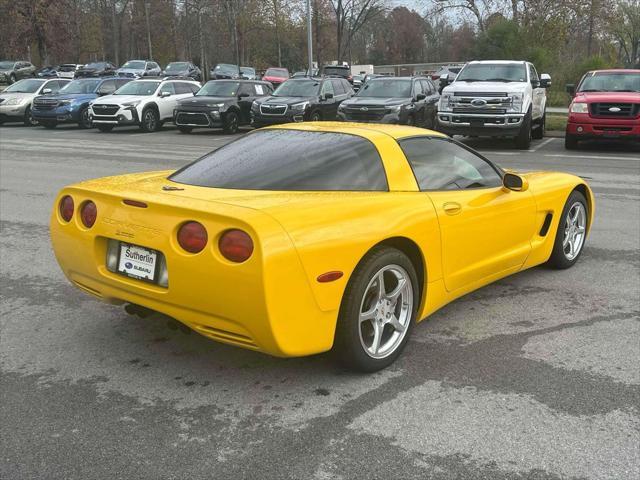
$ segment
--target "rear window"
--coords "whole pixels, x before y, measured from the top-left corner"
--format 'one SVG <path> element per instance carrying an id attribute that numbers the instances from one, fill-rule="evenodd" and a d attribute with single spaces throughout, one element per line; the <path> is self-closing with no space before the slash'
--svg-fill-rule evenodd
<path id="1" fill-rule="evenodd" d="M 215 188 L 286 191 L 388 191 L 387 181 L 378 151 L 371 142 L 361 137 L 338 133 L 275 129 L 254 132 L 211 153 L 171 175 L 170 180 L 180 183 Z"/>

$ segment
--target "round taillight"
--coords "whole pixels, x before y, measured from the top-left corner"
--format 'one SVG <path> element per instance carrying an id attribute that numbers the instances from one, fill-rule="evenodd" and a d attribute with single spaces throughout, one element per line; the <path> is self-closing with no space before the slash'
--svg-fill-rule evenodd
<path id="1" fill-rule="evenodd" d="M 232 229 L 225 232 L 220 238 L 218 244 L 221 254 L 227 259 L 234 262 L 240 263 L 245 261 L 252 255 L 254 247 L 251 237 L 244 231 L 236 229 Z"/>
<path id="2" fill-rule="evenodd" d="M 81 220 L 84 226 L 90 229 L 94 224 L 96 220 L 97 216 L 97 208 L 94 202 L 88 201 L 82 205 L 80 213 Z"/>
<path id="3" fill-rule="evenodd" d="M 207 243 L 208 238 L 206 229 L 199 223 L 194 221 L 190 221 L 183 224 L 178 231 L 178 243 L 184 250 L 190 253 L 197 253 L 203 250 Z"/>
<path id="4" fill-rule="evenodd" d="M 59 205 L 59 211 L 60 215 L 65 222 L 69 222 L 72 219 L 74 211 L 74 202 L 72 196 L 66 195 L 61 198 Z"/>

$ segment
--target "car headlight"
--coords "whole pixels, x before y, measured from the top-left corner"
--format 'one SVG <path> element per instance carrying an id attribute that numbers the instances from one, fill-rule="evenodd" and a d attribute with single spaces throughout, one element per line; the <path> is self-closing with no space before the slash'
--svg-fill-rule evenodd
<path id="1" fill-rule="evenodd" d="M 438 109 L 440 111 L 451 111 L 452 106 L 451 105 L 452 99 L 452 95 L 450 94 L 443 94 L 440 99 L 440 101 Z"/>
<path id="2" fill-rule="evenodd" d="M 391 112 L 394 113 L 398 113 L 402 110 L 403 106 L 404 105 L 396 105 L 388 107 Z"/>
<path id="3" fill-rule="evenodd" d="M 583 102 L 575 102 L 571 104 L 570 108 L 570 112 L 573 113 L 588 113 L 588 107 L 587 103 Z"/>
<path id="4" fill-rule="evenodd" d="M 260 110 L 259 109 L 259 105 L 260 105 L 258 101 L 254 100 L 252 103 L 251 108 L 251 110 L 256 111 Z"/>
<path id="5" fill-rule="evenodd" d="M 226 105 L 223 103 L 218 103 L 214 104 L 210 104 L 206 105 L 210 108 L 214 108 L 221 109 Z"/>
<path id="6" fill-rule="evenodd" d="M 338 110 L 341 111 L 347 110 L 346 109 L 346 105 L 343 103 L 342 103 L 338 106 Z"/>
<path id="7" fill-rule="evenodd" d="M 137 107 L 140 103 L 140 100 L 136 100 L 136 101 L 127 102 L 122 104 L 123 107 L 128 108 L 133 108 Z"/>
<path id="8" fill-rule="evenodd" d="M 26 99 L 22 98 L 11 98 L 4 104 L 7 105 L 20 105 Z"/>
<path id="9" fill-rule="evenodd" d="M 306 102 L 302 102 L 295 104 L 291 105 L 291 109 L 294 111 L 303 111 L 308 107 L 309 103 L 307 100 Z"/>
<path id="10" fill-rule="evenodd" d="M 522 93 L 513 93 L 509 95 L 509 96 L 511 100 L 511 103 L 509 107 L 508 106 L 508 111 L 518 113 L 522 112 L 523 102 L 523 97 L 524 97 Z"/>

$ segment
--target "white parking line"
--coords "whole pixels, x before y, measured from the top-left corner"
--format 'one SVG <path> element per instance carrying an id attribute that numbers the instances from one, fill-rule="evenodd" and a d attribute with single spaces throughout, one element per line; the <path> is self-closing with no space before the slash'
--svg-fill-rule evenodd
<path id="1" fill-rule="evenodd" d="M 535 146 L 537 147 L 527 150 L 530 152 L 535 152 L 544 146 L 555 140 L 554 136 L 553 138 L 549 138 L 546 140 L 537 145 Z"/>

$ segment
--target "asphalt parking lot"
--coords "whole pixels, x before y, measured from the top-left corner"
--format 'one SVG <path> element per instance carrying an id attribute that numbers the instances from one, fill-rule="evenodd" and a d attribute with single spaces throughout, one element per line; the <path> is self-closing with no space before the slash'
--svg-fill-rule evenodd
<path id="1" fill-rule="evenodd" d="M 558 137 L 535 141 L 529 151 L 515 151 L 507 141 L 472 140 L 470 144 L 504 167 L 524 170 L 549 169 L 571 172 L 588 178 L 597 198 L 596 221 L 582 257 L 575 267 L 565 272 L 536 268 L 503 280 L 456 301 L 419 325 L 401 359 L 389 369 L 373 375 L 356 375 L 339 370 L 328 355 L 284 360 L 215 343 L 197 335 L 171 330 L 160 315 L 142 319 L 127 315 L 121 308 L 98 303 L 70 285 L 57 266 L 49 242 L 48 219 L 54 196 L 62 186 L 87 178 L 138 171 L 175 168 L 235 138 L 212 131 L 183 135 L 171 128 L 148 135 L 131 128 L 107 134 L 67 127 L 52 130 L 6 126 L 0 128 L 0 286 L 1 300 L 0 477 L 4 479 L 290 479 L 632 479 L 640 477 L 640 151 L 606 143 L 567 153 Z"/>

